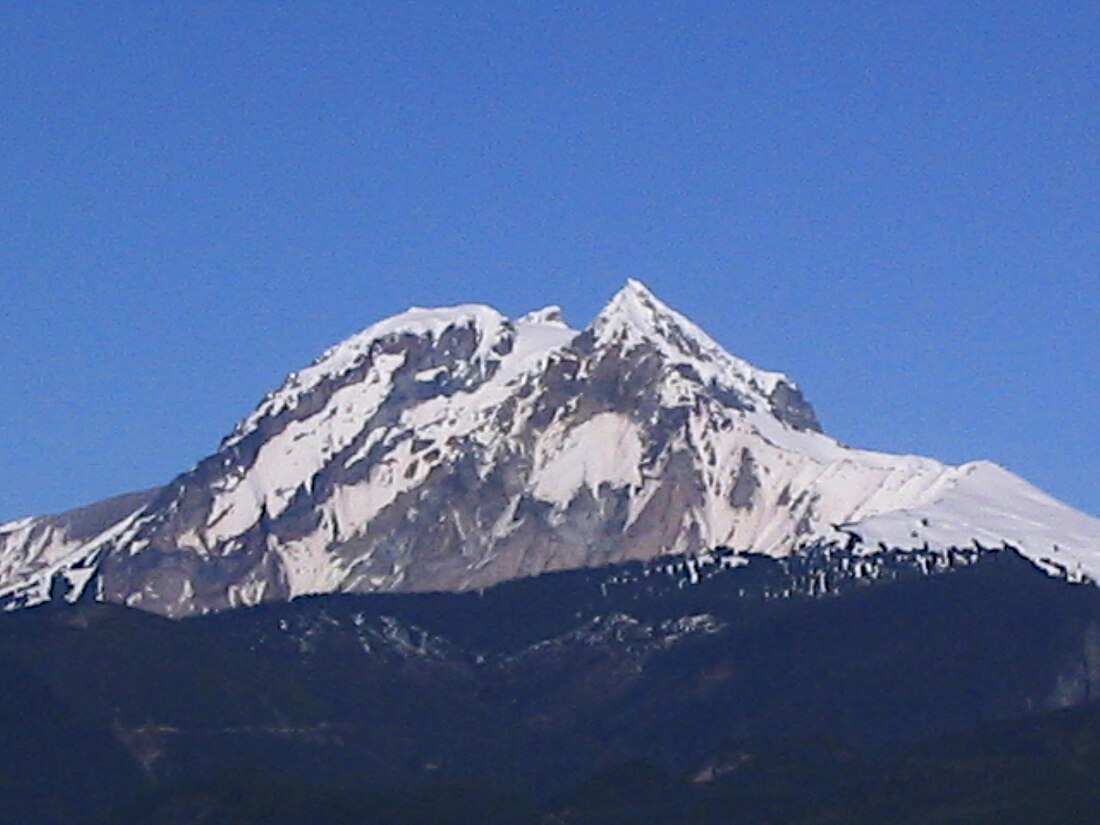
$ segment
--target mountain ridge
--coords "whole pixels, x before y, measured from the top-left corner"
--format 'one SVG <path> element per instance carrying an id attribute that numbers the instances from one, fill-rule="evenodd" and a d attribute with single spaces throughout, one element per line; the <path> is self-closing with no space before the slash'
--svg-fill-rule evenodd
<path id="1" fill-rule="evenodd" d="M 856 535 L 864 551 L 1016 546 L 1036 565 L 1073 580 L 1100 579 L 1100 522 L 1065 506 L 993 463 L 974 462 L 954 467 L 916 456 L 896 456 L 846 447 L 827 436 L 795 382 L 782 373 L 761 370 L 727 352 L 695 324 L 631 279 L 584 330 L 569 329 L 554 306 L 511 320 L 485 304 L 410 310 L 374 324 L 331 348 L 288 378 L 235 426 L 215 452 L 94 535 L 77 536 L 42 518 L 0 525 L 0 596 L 11 605 L 39 603 L 60 590 L 69 599 L 84 593 L 176 617 L 314 593 L 469 589 L 544 572 L 727 547 L 779 557 L 821 541 L 845 545 Z"/>

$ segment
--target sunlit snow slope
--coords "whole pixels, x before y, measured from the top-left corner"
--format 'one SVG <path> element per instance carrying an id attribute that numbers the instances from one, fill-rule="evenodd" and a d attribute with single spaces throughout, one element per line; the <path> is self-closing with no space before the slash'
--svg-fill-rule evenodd
<path id="1" fill-rule="evenodd" d="M 696 326 L 631 280 L 584 331 L 569 329 L 554 306 L 513 321 L 484 305 L 412 310 L 376 324 L 335 347 L 284 383 L 238 424 L 216 452 L 157 492 L 104 511 L 98 522 L 75 535 L 57 516 L 0 526 L 0 593 L 12 605 L 83 594 L 177 616 L 317 592 L 469 589 L 540 572 L 724 547 L 782 556 L 820 541 L 855 545 L 863 550 L 1013 545 L 1043 568 L 1075 580 L 1100 578 L 1100 521 L 1068 508 L 998 466 L 983 462 L 954 467 L 924 458 L 849 449 L 822 433 L 812 409 L 786 375 L 757 369 L 726 352 Z"/>

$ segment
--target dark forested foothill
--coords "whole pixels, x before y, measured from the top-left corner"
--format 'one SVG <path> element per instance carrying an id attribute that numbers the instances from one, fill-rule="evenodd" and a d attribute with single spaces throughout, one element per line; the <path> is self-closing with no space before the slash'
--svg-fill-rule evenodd
<path id="1" fill-rule="evenodd" d="M 178 622 L 110 604 L 54 604 L 0 616 L 0 821 L 45 823 L 400 823 L 485 822 L 606 823 L 1029 822 L 1027 811 L 1059 811 L 1058 822 L 1084 822 L 1100 775 L 1100 590 L 1048 576 L 1010 550 L 969 553 L 934 571 L 911 555 L 883 556 L 860 568 L 837 547 L 823 547 L 795 559 L 708 557 L 620 565 L 509 582 L 479 593 L 313 597 Z"/>

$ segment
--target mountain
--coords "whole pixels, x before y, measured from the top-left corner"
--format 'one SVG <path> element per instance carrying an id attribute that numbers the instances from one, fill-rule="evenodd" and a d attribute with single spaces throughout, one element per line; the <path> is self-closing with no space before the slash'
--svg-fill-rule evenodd
<path id="1" fill-rule="evenodd" d="M 554 306 L 511 321 L 486 305 L 411 310 L 372 325 L 292 375 L 231 430 L 215 452 L 162 488 L 71 513 L 0 525 L 0 598 L 10 607 L 57 599 L 96 598 L 176 618 L 319 593 L 467 591 L 522 577 L 678 554 L 690 559 L 719 548 L 783 558 L 821 545 L 871 555 L 896 550 L 922 551 L 922 558 L 943 558 L 963 548 L 1012 547 L 1045 571 L 1076 581 L 1100 579 L 1100 521 L 1070 509 L 995 464 L 977 462 L 955 467 L 915 456 L 895 456 L 850 448 L 827 436 L 795 383 L 783 374 L 760 370 L 730 354 L 636 281 L 629 281 L 585 330 L 568 328 Z"/>

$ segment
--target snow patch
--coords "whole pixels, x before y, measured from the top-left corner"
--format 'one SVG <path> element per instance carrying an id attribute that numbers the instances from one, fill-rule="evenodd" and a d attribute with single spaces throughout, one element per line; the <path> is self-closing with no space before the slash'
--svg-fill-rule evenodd
<path id="1" fill-rule="evenodd" d="M 603 483 L 616 487 L 641 483 L 640 467 L 643 453 L 642 439 L 636 425 L 627 417 L 611 412 L 599 414 L 575 427 L 550 433 L 539 443 L 535 456 L 535 469 L 532 492 L 535 497 L 561 505 L 567 504 L 583 484 L 595 492 Z"/>

